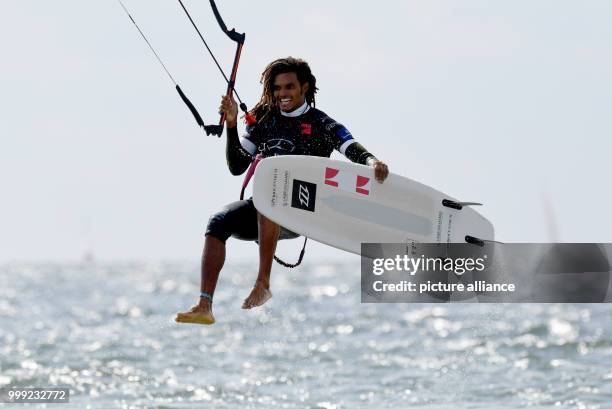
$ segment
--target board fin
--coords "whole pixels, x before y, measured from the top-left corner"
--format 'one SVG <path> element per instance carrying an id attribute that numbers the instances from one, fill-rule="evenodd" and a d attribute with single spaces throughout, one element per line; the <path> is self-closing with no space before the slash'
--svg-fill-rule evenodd
<path id="1" fill-rule="evenodd" d="M 446 207 L 452 208 L 457 210 L 461 210 L 465 206 L 482 206 L 482 203 L 474 202 L 459 202 L 447 199 L 443 199 L 442 201 L 442 205 Z"/>
<path id="2" fill-rule="evenodd" d="M 485 241 L 479 238 L 473 236 L 467 235 L 465 237 L 465 241 L 470 244 L 473 244 L 482 247 L 484 247 L 485 243 Z"/>

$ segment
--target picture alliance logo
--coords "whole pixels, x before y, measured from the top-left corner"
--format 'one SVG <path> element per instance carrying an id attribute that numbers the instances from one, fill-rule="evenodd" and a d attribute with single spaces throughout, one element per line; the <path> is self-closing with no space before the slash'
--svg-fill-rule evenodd
<path id="1" fill-rule="evenodd" d="M 296 179 L 293 180 L 292 197 L 291 206 L 300 209 L 312 212 L 316 211 L 315 210 L 316 194 L 316 184 Z"/>

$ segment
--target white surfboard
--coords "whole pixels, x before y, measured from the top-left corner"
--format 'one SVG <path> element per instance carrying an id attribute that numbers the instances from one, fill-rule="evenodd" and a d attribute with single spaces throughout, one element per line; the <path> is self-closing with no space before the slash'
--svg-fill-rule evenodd
<path id="1" fill-rule="evenodd" d="M 361 243 L 461 243 L 494 240 L 494 229 L 491 223 L 471 207 L 430 187 L 405 177 L 390 173 L 383 184 L 377 182 L 371 167 L 348 162 L 308 156 L 279 156 L 264 159 L 259 163 L 254 176 L 253 197 L 255 207 L 264 215 L 287 229 L 328 245 L 357 254 L 361 252 Z"/>

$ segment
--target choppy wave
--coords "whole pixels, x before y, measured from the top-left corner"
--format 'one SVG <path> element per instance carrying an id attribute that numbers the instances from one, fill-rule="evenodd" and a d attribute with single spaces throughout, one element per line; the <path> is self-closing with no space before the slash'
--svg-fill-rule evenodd
<path id="1" fill-rule="evenodd" d="M 174 314 L 191 306 L 197 300 L 199 274 L 196 263 L 122 263 L 100 265 L 88 263 L 84 264 L 7 265 L 0 267 L 0 387 L 25 386 L 68 386 L 71 390 L 71 403 L 61 407 L 184 408 L 338 408 L 377 407 L 464 408 L 517 407 L 607 408 L 612 400 L 612 347 L 610 307 L 606 305 L 554 304 L 509 305 L 441 304 L 361 304 L 359 264 L 307 265 L 291 271 L 275 267 L 272 282 L 273 299 L 261 309 L 248 311 L 239 309 L 256 275 L 255 266 L 226 264 L 215 297 L 216 325 L 209 327 L 174 324 Z"/>

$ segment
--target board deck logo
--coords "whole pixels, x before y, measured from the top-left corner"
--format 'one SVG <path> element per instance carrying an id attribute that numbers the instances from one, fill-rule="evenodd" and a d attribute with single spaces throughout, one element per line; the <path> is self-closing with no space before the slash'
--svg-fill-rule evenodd
<path id="1" fill-rule="evenodd" d="M 355 189 L 357 193 L 360 193 L 365 195 L 369 195 L 369 189 L 364 188 L 369 185 L 370 178 L 358 175 L 357 174 L 356 183 L 356 187 Z"/>
<path id="2" fill-rule="evenodd" d="M 364 195 L 370 195 L 370 190 L 371 178 L 347 171 L 340 171 L 340 169 L 325 167 L 325 175 L 324 184 L 331 186 L 336 187 L 342 190 L 357 193 Z"/>
<path id="3" fill-rule="evenodd" d="M 292 197 L 291 205 L 292 207 L 312 212 L 316 211 L 315 210 L 316 192 L 316 184 L 299 180 L 294 178 L 293 182 Z"/>
<path id="4" fill-rule="evenodd" d="M 333 179 L 338 175 L 339 171 L 339 169 L 329 168 L 331 167 L 326 167 L 325 172 L 325 184 L 336 187 L 338 187 L 338 182 L 334 180 Z"/>

